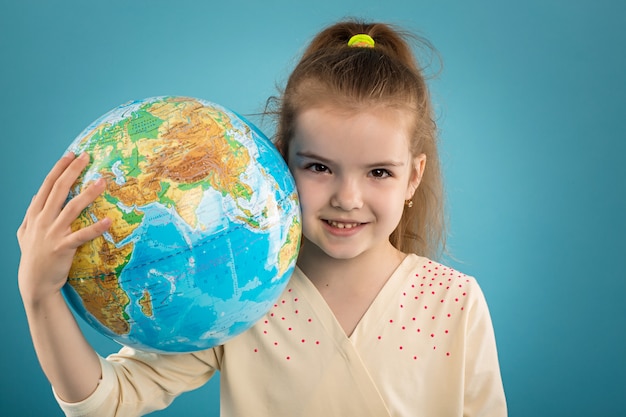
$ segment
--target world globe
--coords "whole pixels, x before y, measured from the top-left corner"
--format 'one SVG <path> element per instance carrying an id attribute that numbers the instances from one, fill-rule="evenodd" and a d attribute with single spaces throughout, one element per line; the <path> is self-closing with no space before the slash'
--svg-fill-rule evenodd
<path id="1" fill-rule="evenodd" d="M 72 153 L 89 153 L 91 162 L 71 189 L 68 201 L 96 179 L 106 178 L 106 189 L 72 224 L 73 231 L 107 217 L 113 222 L 106 234 L 78 247 L 63 293 L 75 312 L 97 331 L 124 345 L 151 352 L 178 353 L 202 350 L 222 344 L 250 327 L 267 312 L 284 289 L 294 269 L 300 243 L 301 219 L 295 184 L 284 161 L 273 145 L 261 132 L 239 115 L 215 103 L 190 97 L 160 96 L 126 103 L 103 115 L 81 132 L 68 148 Z"/>

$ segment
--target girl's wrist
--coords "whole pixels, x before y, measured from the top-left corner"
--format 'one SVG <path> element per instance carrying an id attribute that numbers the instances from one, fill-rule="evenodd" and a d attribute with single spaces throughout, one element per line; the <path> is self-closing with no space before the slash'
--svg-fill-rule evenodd
<path id="1" fill-rule="evenodd" d="M 30 291 L 20 288 L 20 293 L 24 307 L 27 313 L 33 313 L 35 314 L 48 311 L 57 308 L 61 305 L 66 307 L 65 299 L 59 290 L 55 290 L 50 292 L 40 291 Z"/>

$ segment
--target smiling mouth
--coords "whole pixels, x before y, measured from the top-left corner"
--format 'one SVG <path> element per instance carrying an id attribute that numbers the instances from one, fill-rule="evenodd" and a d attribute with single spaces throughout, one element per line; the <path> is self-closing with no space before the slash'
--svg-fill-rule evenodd
<path id="1" fill-rule="evenodd" d="M 341 229 L 350 229 L 358 226 L 362 223 L 351 223 L 339 222 L 331 220 L 325 220 L 327 224 L 328 224 L 333 227 Z"/>

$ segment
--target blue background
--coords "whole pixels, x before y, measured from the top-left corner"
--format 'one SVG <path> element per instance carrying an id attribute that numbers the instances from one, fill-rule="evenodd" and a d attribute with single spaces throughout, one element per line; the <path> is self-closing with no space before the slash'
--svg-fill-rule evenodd
<path id="1" fill-rule="evenodd" d="M 450 228 L 450 264 L 478 278 L 489 302 L 497 337 L 503 377 L 511 416 L 626 416 L 626 259 L 626 165 L 626 104 L 626 2 L 618 0 L 529 0 L 525 2 L 445 0 L 292 2 L 287 0 L 202 2 L 198 1 L 16 1 L 0 0 L 0 133 L 3 153 L 0 172 L 3 205 L 0 230 L 4 276 L 0 284 L 2 335 L 0 366 L 0 411 L 1 415 L 61 416 L 35 357 L 17 288 L 19 252 L 15 234 L 32 195 L 49 169 L 73 139 L 91 121 L 126 100 L 166 94 L 195 96 L 217 102 L 246 115 L 262 110 L 265 100 L 286 78 L 304 44 L 322 26 L 348 15 L 393 22 L 421 32 L 433 42 L 444 60 L 443 70 L 431 83 L 440 126 Z M 218 416 L 218 385 L 217 380 L 178 399 L 171 408 L 155 416 Z M 102 355 L 116 350 L 118 346 L 86 328 L 87 335 Z"/>

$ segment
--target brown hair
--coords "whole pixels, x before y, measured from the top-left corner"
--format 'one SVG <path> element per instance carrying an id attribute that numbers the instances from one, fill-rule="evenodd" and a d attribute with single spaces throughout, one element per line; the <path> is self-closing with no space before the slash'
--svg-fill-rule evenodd
<path id="1" fill-rule="evenodd" d="M 411 37 L 434 51 L 427 41 L 387 24 L 362 22 L 350 20 L 337 23 L 324 29 L 311 41 L 289 78 L 281 97 L 277 101 L 277 125 L 275 143 L 282 155 L 287 158 L 290 141 L 293 135 L 296 117 L 302 109 L 329 104 L 356 110 L 365 106 L 379 105 L 395 107 L 410 111 L 414 116 L 414 129 L 410 149 L 413 156 L 424 153 L 427 158 L 426 168 L 420 184 L 413 197 L 413 208 L 406 207 L 397 228 L 390 237 L 391 243 L 402 252 L 413 252 L 424 256 L 437 257 L 444 248 L 444 229 L 443 194 L 437 145 L 436 125 L 423 71 L 418 65 L 408 41 Z M 348 46 L 349 39 L 355 34 L 367 34 L 375 40 L 374 48 Z"/>

